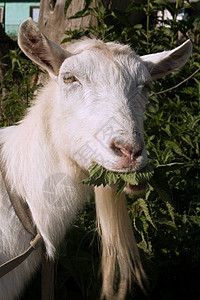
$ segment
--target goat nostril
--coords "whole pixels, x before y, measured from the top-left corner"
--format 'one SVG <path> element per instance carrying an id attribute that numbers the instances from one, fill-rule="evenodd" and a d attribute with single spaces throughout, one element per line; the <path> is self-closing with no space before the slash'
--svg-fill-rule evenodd
<path id="1" fill-rule="evenodd" d="M 142 155 L 142 150 L 144 149 L 140 148 L 141 149 L 137 150 L 137 153 L 136 151 L 134 155 L 135 157 L 136 158 Z"/>
<path id="2" fill-rule="evenodd" d="M 119 147 L 119 151 L 120 151 L 122 155 L 126 156 L 131 158 L 133 155 L 133 153 L 131 149 L 126 149 L 126 148 L 122 146 L 123 147 Z"/>
<path id="3" fill-rule="evenodd" d="M 110 146 L 111 149 L 118 155 L 127 157 L 131 160 L 133 160 L 140 156 L 142 152 L 142 146 L 137 145 L 137 147 L 134 147 L 129 144 L 121 143 L 119 143 L 115 141 L 113 141 Z"/>

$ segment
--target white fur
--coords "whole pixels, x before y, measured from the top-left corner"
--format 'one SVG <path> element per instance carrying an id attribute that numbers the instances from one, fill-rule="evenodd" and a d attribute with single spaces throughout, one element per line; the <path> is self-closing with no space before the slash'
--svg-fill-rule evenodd
<path id="1" fill-rule="evenodd" d="M 19 43 L 24 52 L 44 68 L 48 58 L 47 70 L 54 75 L 52 80 L 43 88 L 26 116 L 18 125 L 0 130 L 2 158 L 5 165 L 7 178 L 10 184 L 28 203 L 32 213 L 34 221 L 44 240 L 48 257 L 53 258 L 57 247 L 72 223 L 76 214 L 83 206 L 84 202 L 90 194 L 92 189 L 81 184 L 80 181 L 87 176 L 87 169 L 92 163 L 96 162 L 113 171 L 132 171 L 139 170 L 147 164 L 147 157 L 143 139 L 143 114 L 147 97 L 144 87 L 152 79 L 148 69 L 149 63 L 144 63 L 128 46 L 112 43 L 105 44 L 101 41 L 89 40 L 78 42 L 69 46 L 66 52 L 57 46 L 53 45 L 38 30 L 30 19 L 22 24 L 19 34 Z M 123 299 L 132 273 L 141 286 L 144 274 L 141 265 L 125 207 L 124 195 L 120 197 L 119 205 L 114 201 L 114 188 L 107 188 L 99 187 L 96 191 L 97 213 L 103 244 L 103 273 L 104 277 L 102 294 L 109 299 L 114 299 L 113 282 L 115 275 L 116 261 L 122 274 L 117 299 Z M 24 229 L 14 212 L 10 202 L 2 180 L 0 180 L 0 264 L 21 253 L 28 247 L 31 236 Z M 41 249 L 38 249 L 24 262 L 14 270 L 0 279 L 0 299 L 13 300 L 18 296 L 41 261 Z M 117 153 L 110 147 L 113 140 L 132 147 L 133 151 L 142 147 L 139 155 L 130 164 L 123 153 Z M 40 44 L 32 45 L 32 40 L 27 37 L 27 31 L 38 38 Z M 76 76 L 76 81 L 69 83 L 64 83 L 65 76 Z M 113 220 L 109 214 L 109 210 L 113 210 Z M 65 55 L 62 65 L 58 65 Z M 187 50 L 184 57 L 189 56 Z"/>

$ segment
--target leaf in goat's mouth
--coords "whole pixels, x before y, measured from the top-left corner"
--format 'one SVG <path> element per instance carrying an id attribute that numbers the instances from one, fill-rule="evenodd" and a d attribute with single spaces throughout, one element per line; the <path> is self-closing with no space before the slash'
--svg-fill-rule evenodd
<path id="1" fill-rule="evenodd" d="M 83 184 L 98 186 L 102 185 L 104 186 L 114 184 L 118 185 L 117 186 L 117 192 L 116 196 L 120 196 L 119 195 L 123 190 L 127 184 L 134 186 L 144 185 L 146 183 L 150 181 L 154 174 L 154 168 L 153 166 L 149 164 L 145 166 L 142 170 L 129 173 L 116 172 L 110 171 L 101 166 L 96 163 L 92 165 L 88 168 L 89 173 L 89 177 L 82 181 Z"/>

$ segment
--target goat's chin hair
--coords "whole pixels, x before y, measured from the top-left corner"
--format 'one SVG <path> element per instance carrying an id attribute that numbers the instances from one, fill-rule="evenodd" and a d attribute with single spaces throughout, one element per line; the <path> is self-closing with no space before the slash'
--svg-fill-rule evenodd
<path id="1" fill-rule="evenodd" d="M 116 196 L 116 191 L 115 187 L 105 186 L 106 187 L 100 186 L 95 188 L 95 193 L 96 209 L 99 233 L 102 240 L 102 277 L 103 281 L 102 286 L 102 293 L 101 295 L 102 299 L 113 300 L 122 300 L 126 297 L 127 290 L 131 287 L 132 279 L 145 291 L 143 282 L 147 282 L 146 276 L 142 266 L 138 250 L 134 236 L 126 205 L 125 193 L 121 193 L 117 199 Z"/>

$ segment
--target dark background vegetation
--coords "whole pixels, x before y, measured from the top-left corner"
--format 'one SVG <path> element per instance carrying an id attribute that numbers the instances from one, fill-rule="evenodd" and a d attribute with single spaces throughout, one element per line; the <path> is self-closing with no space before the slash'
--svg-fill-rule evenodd
<path id="1" fill-rule="evenodd" d="M 163 0 L 151 0 L 142 5 L 140 1 L 131 1 L 125 12 L 116 9 L 112 10 L 98 1 L 96 6 L 91 7 L 92 1 L 85 1 L 85 8 L 72 18 L 93 14 L 97 19 L 97 26 L 91 25 L 87 29 L 67 30 L 64 43 L 84 36 L 95 37 L 108 41 L 117 41 L 130 44 L 139 55 L 172 49 L 189 37 L 193 43 L 193 53 L 188 63 L 183 69 L 153 83 L 150 99 L 148 103 L 145 118 L 145 129 L 146 141 L 150 162 L 160 167 L 160 172 L 155 180 L 155 186 L 162 187 L 154 189 L 150 186 L 146 195 L 138 198 L 128 199 L 128 206 L 138 244 L 141 251 L 142 261 L 150 282 L 149 299 L 158 300 L 192 299 L 196 300 L 200 299 L 200 197 L 199 193 L 200 183 L 200 172 L 199 168 L 200 152 L 200 72 L 196 72 L 191 78 L 175 89 L 159 94 L 155 94 L 172 87 L 191 75 L 200 67 L 200 49 L 199 45 L 200 29 L 200 1 L 193 3 L 186 1 L 177 1 L 173 3 Z M 98 298 L 101 282 L 101 277 L 99 272 L 100 258 L 99 240 L 96 231 L 94 198 L 86 206 L 84 212 L 78 216 L 66 238 L 59 250 L 56 261 L 55 299 L 64 300 L 93 300 Z M 11 125 L 21 119 L 30 103 L 37 88 L 36 81 L 39 70 L 16 49 L 10 52 L 9 56 L 13 65 L 4 77 L 0 99 L 0 126 Z M 40 273 L 38 272 L 21 299 L 40 299 Z M 142 12 L 144 16 L 141 24 L 131 25 L 129 18 L 132 11 Z M 139 300 L 146 299 L 139 289 L 134 286 L 126 300 L 134 299 Z M 172 20 L 163 20 L 159 23 L 157 19 L 157 11 L 169 10 L 173 16 Z M 183 20 L 177 22 L 177 16 L 184 7 L 185 13 Z M 70 4 L 69 0 L 66 3 L 66 11 Z"/>

